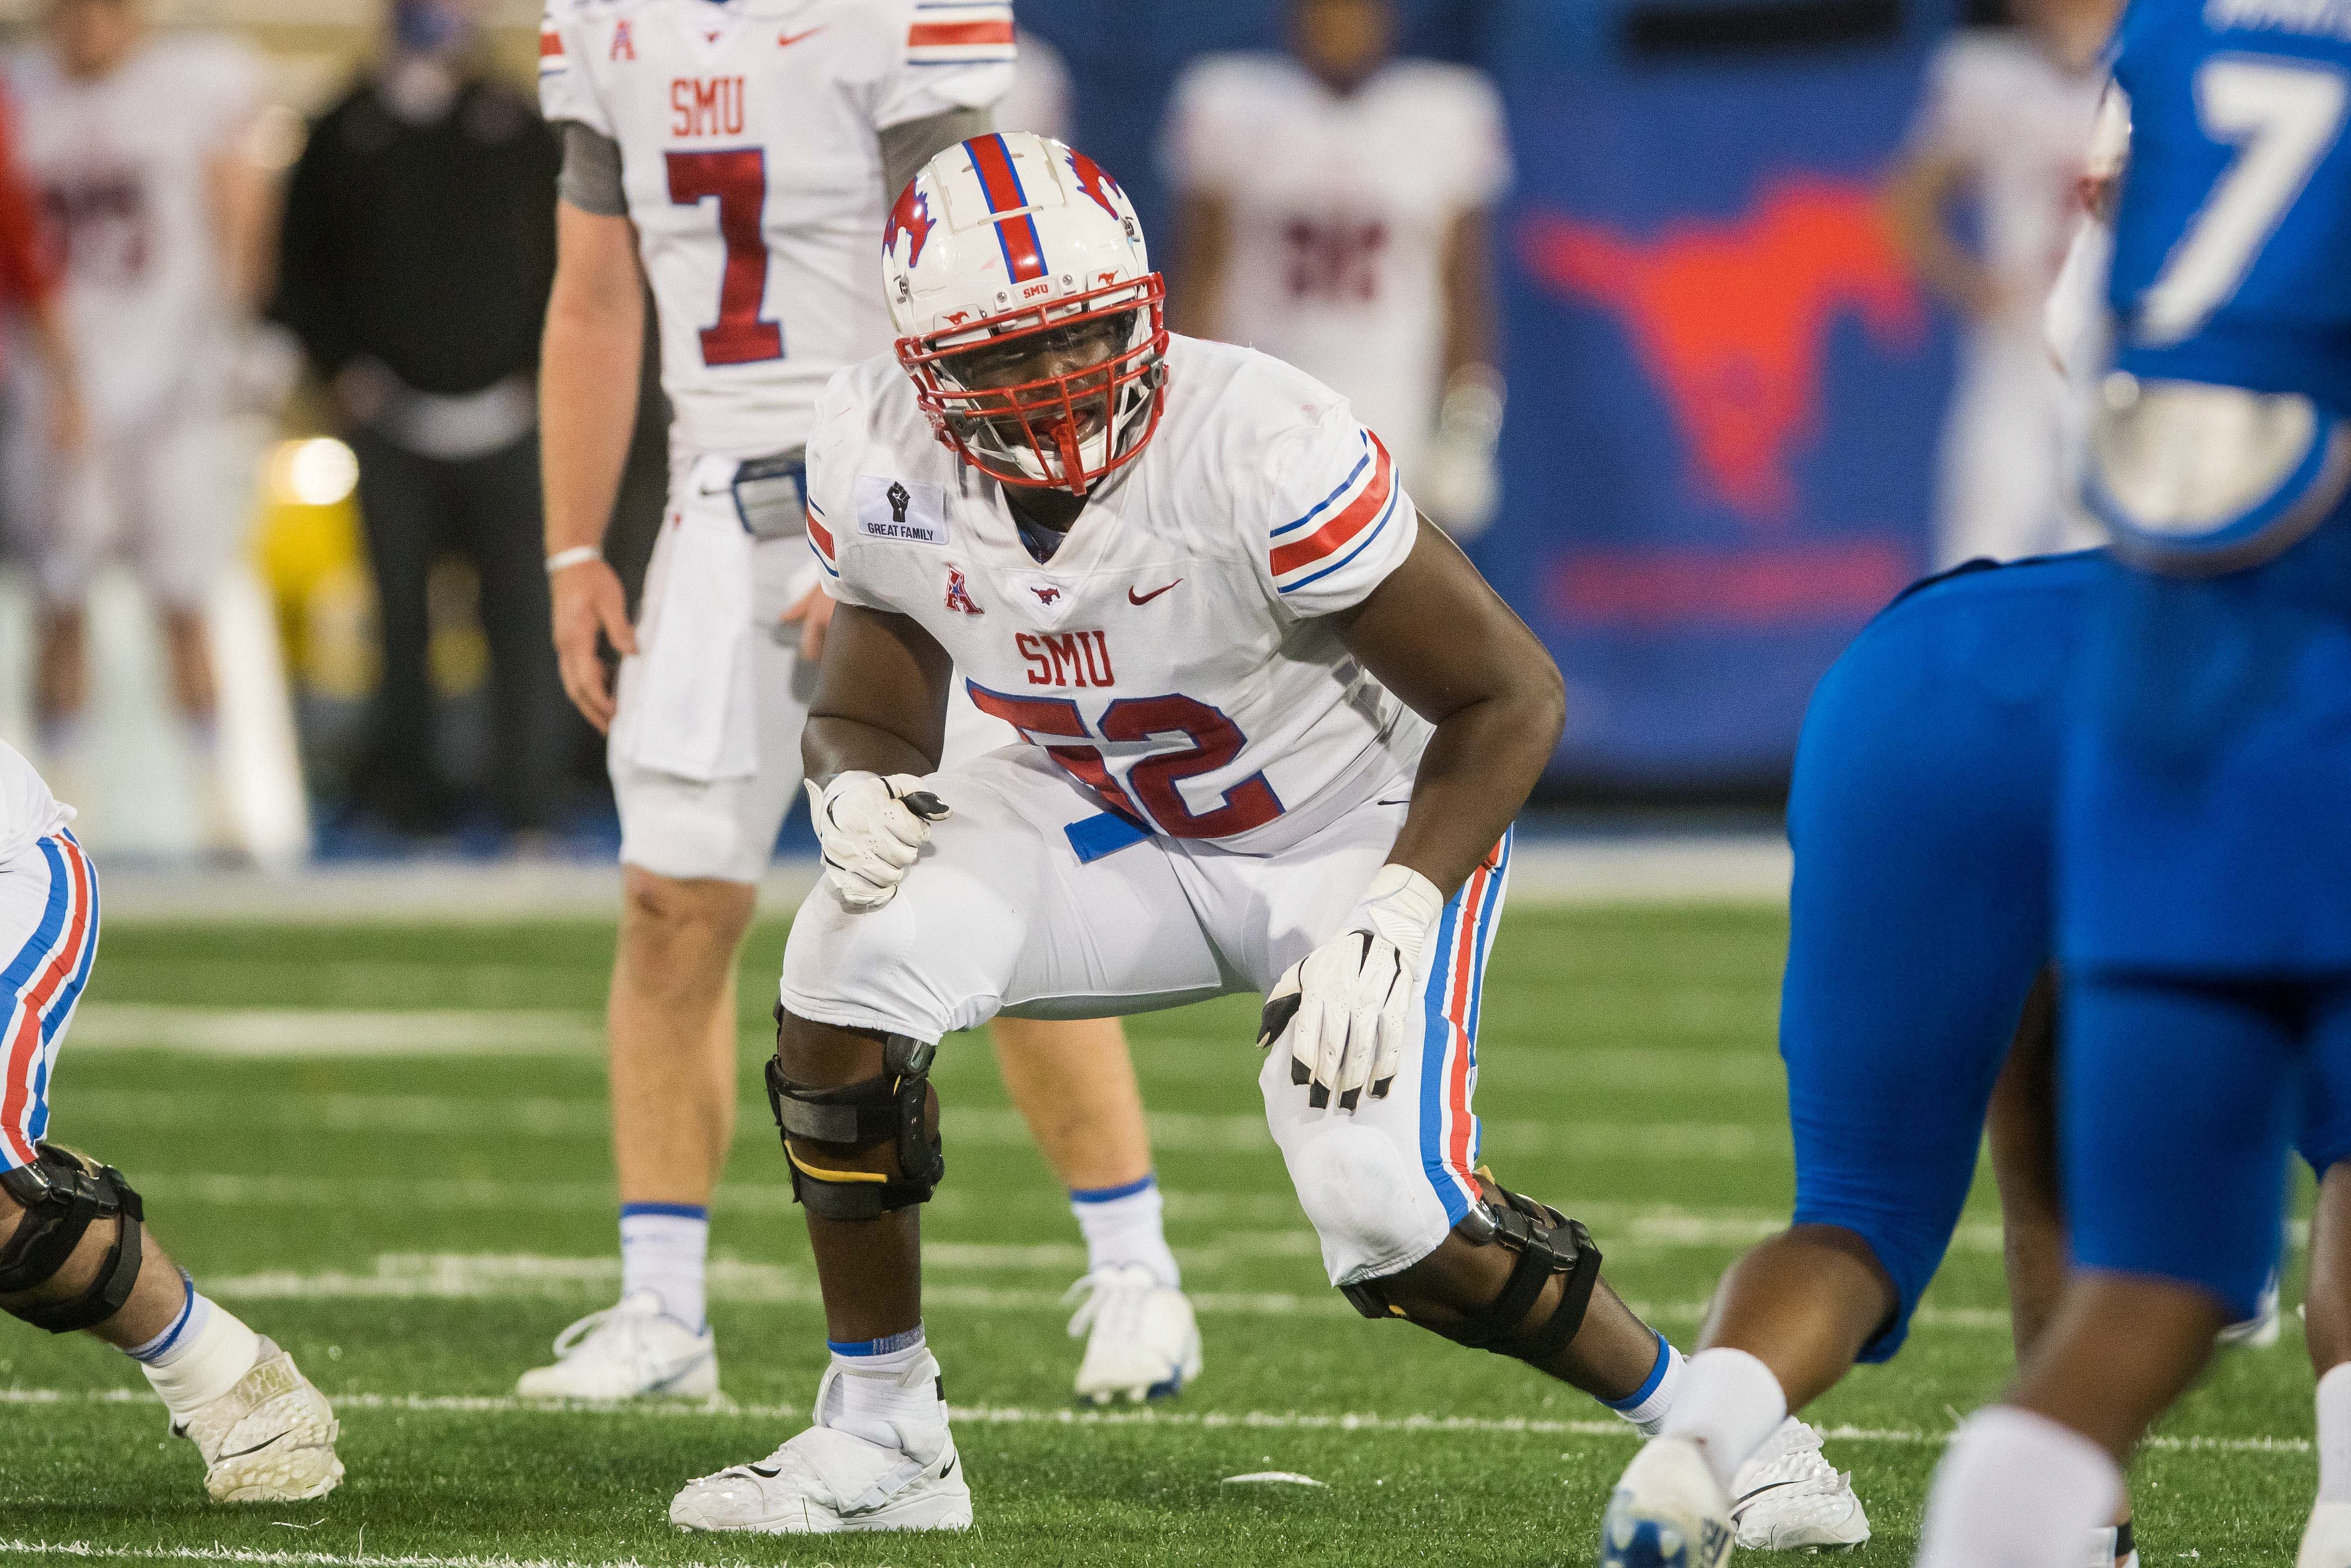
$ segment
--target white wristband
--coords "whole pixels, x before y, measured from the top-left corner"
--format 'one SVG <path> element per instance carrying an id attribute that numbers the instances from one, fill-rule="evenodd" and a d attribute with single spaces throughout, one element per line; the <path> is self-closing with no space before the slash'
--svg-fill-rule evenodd
<path id="1" fill-rule="evenodd" d="M 603 559 L 601 546 L 584 545 L 559 551 L 546 558 L 545 570 L 549 577 L 574 566 Z"/>

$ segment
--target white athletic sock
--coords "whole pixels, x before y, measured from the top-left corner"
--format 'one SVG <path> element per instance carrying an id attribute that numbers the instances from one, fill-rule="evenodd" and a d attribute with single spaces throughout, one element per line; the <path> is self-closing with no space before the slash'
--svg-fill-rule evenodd
<path id="1" fill-rule="evenodd" d="M 1087 1245 L 1089 1270 L 1126 1264 L 1142 1265 L 1168 1288 L 1180 1288 L 1180 1271 L 1164 1232 L 1164 1197 L 1152 1174 L 1138 1181 L 1113 1187 L 1071 1190 L 1071 1208 Z"/>
<path id="2" fill-rule="evenodd" d="M 828 1341 L 833 1375 L 824 1382 L 816 1424 L 861 1437 L 885 1447 L 904 1447 L 901 1429 L 936 1428 L 945 1419 L 937 1364 L 928 1350 L 923 1327 L 919 1326 L 880 1340 L 852 1344 Z"/>
<path id="3" fill-rule="evenodd" d="M 706 1324 L 705 1270 L 709 1227 L 705 1207 L 682 1204 L 643 1203 L 622 1205 L 619 1220 L 622 1266 L 622 1294 L 623 1299 L 641 1291 L 651 1291 L 661 1299 L 663 1312 L 699 1333 Z"/>
<path id="4" fill-rule="evenodd" d="M 1657 1436 L 1664 1427 L 1667 1416 L 1679 1396 L 1687 1362 L 1661 1334 L 1656 1335 L 1657 1358 L 1644 1384 L 1622 1399 L 1599 1401 L 1648 1437 Z"/>
<path id="5" fill-rule="evenodd" d="M 1671 1406 L 1660 1426 L 1659 1434 L 1694 1439 L 1727 1493 L 1738 1470 L 1783 1422 L 1788 1413 L 1784 1391 L 1767 1365 L 1749 1352 L 1728 1347 L 1702 1350 L 1687 1361 Z"/>
<path id="6" fill-rule="evenodd" d="M 1926 1512 L 1917 1568 L 2074 1568 L 2083 1560 L 2085 1541 L 2112 1518 L 2121 1496 L 2122 1473 L 2111 1457 L 2088 1438 L 2045 1416 L 2014 1406 L 1992 1405 L 1963 1423 L 1937 1472 Z"/>
<path id="7" fill-rule="evenodd" d="M 183 1419 L 230 1390 L 250 1371 L 260 1354 L 260 1336 L 231 1313 L 187 1286 L 182 1314 L 165 1333 L 127 1352 L 141 1364 L 147 1380 L 175 1418 Z"/>
<path id="8" fill-rule="evenodd" d="M 2351 1502 L 2351 1362 L 2330 1368 L 2318 1381 L 2315 1398 L 2319 1465 L 2318 1500 L 2332 1502 Z"/>

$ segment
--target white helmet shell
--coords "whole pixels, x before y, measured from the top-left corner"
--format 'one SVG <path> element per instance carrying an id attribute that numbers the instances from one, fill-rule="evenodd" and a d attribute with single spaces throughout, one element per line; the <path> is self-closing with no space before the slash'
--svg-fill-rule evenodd
<path id="1" fill-rule="evenodd" d="M 884 229 L 885 292 L 895 331 L 902 337 L 948 337 L 984 319 L 1150 276 L 1151 268 L 1141 225 L 1127 195 L 1092 159 L 1057 141 L 1025 131 L 980 136 L 935 155 L 900 195 Z"/>

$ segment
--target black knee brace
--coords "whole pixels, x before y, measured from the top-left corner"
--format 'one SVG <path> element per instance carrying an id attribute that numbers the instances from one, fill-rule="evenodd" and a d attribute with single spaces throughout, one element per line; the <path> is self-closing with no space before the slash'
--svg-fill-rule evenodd
<path id="1" fill-rule="evenodd" d="M 1517 1256 L 1512 1270 L 1494 1301 L 1441 1332 L 1458 1343 L 1543 1365 L 1551 1362 L 1582 1326 L 1603 1259 L 1585 1226 L 1530 1197 L 1503 1189 L 1482 1166 L 1474 1177 L 1484 1197 L 1454 1229 L 1475 1246 L 1498 1244 Z M 1364 1317 L 1406 1315 L 1389 1300 L 1382 1280 L 1342 1287 L 1343 1292 Z M 1564 1277 L 1562 1295 L 1547 1318 L 1538 1324 L 1527 1321 L 1552 1276 Z"/>
<path id="2" fill-rule="evenodd" d="M 141 1266 L 142 1201 L 119 1171 L 55 1145 L 39 1144 L 35 1164 L 0 1173 L 0 1186 L 25 1211 L 9 1240 L 0 1246 L 0 1295 L 29 1291 L 51 1281 L 68 1261 L 93 1221 L 110 1217 L 116 1220 L 116 1237 L 89 1287 L 71 1300 L 8 1308 L 12 1315 L 57 1333 L 97 1326 L 119 1312 L 131 1292 Z"/>
<path id="3" fill-rule="evenodd" d="M 927 1202 L 945 1172 L 942 1143 L 926 1125 L 930 1090 L 927 1075 L 936 1047 L 904 1037 L 889 1036 L 883 1043 L 884 1075 L 828 1090 L 789 1080 L 777 1058 L 769 1058 L 766 1071 L 768 1092 L 790 1166 L 795 1199 L 823 1218 L 843 1221 L 869 1221 L 888 1211 Z M 842 1169 L 813 1157 L 824 1150 L 854 1155 L 887 1144 L 895 1145 L 899 1175 Z"/>

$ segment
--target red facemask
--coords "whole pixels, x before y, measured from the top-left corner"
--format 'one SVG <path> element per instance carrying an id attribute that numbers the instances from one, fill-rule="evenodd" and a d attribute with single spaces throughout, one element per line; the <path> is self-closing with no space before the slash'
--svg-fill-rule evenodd
<path id="1" fill-rule="evenodd" d="M 1167 345 L 1162 278 L 1155 272 L 1141 279 L 993 315 L 952 329 L 899 339 L 896 356 L 915 382 L 918 402 L 942 438 L 980 471 L 1006 485 L 1062 488 L 1081 497 L 1143 450 L 1156 429 Z M 968 358 L 1018 353 L 1019 346 L 1092 322 L 1132 318 L 1147 311 L 1147 332 L 1125 331 L 1124 344 L 1063 371 L 996 386 L 968 385 Z"/>

